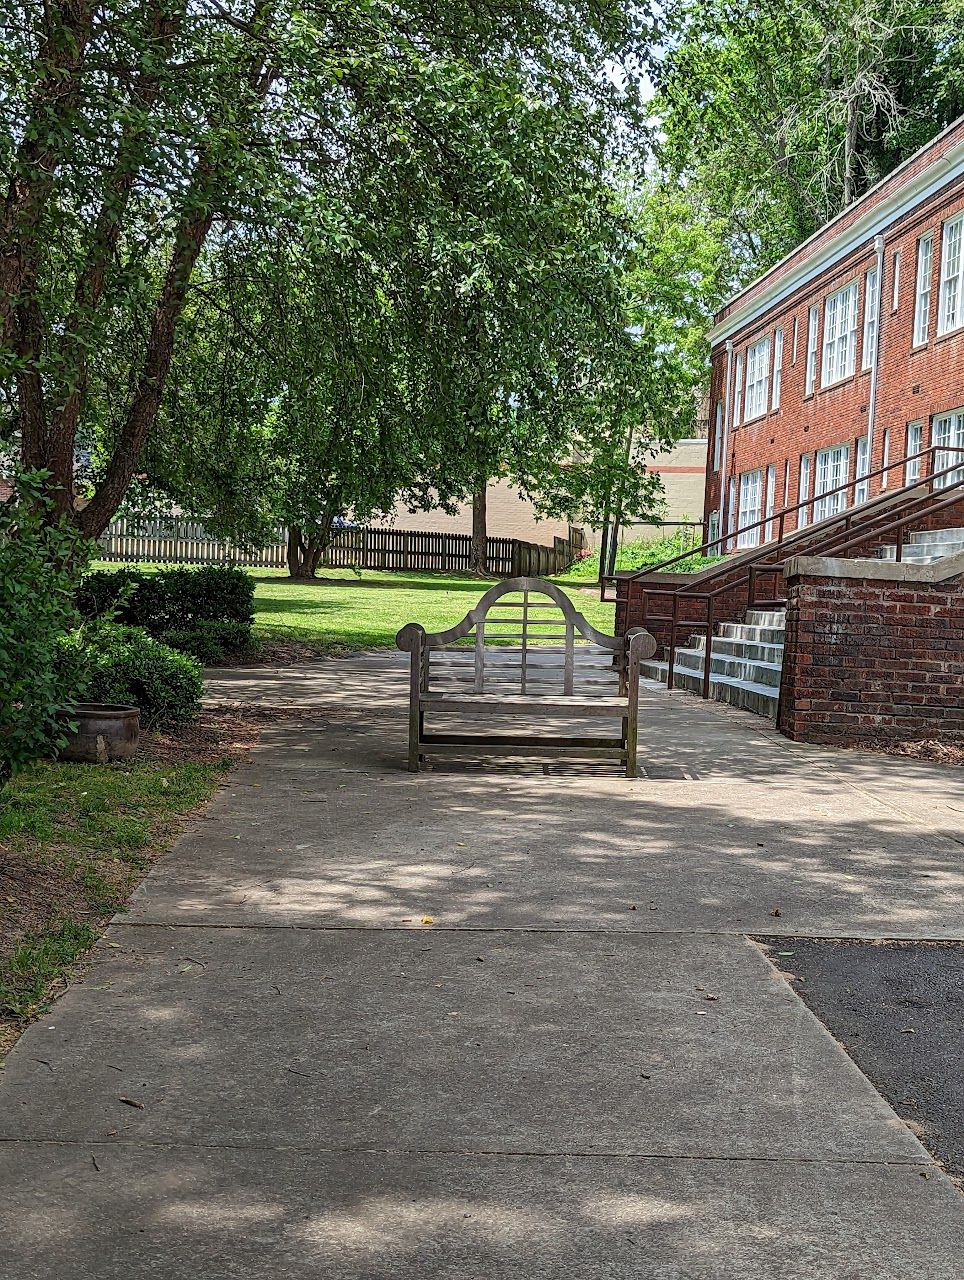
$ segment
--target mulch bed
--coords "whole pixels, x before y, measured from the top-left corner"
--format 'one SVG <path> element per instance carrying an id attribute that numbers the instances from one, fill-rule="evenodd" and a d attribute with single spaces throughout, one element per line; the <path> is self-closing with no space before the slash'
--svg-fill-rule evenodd
<path id="1" fill-rule="evenodd" d="M 881 744 L 870 749 L 880 753 L 907 757 L 954 766 L 964 766 L 964 742 L 954 743 L 945 743 L 935 740 L 892 744 Z"/>

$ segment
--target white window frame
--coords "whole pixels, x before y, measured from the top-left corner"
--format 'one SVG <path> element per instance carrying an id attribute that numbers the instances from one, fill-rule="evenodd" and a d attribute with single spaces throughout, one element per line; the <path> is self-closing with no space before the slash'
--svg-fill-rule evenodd
<path id="1" fill-rule="evenodd" d="M 793 320 L 792 339 L 792 352 L 791 365 L 795 367 L 797 362 L 798 350 L 798 317 L 794 316 Z"/>
<path id="2" fill-rule="evenodd" d="M 709 513 L 707 532 L 707 542 L 711 545 L 719 539 L 720 531 L 720 514 L 719 510 L 715 510 Z"/>
<path id="3" fill-rule="evenodd" d="M 784 340 L 784 331 L 782 327 L 776 329 L 774 333 L 773 368 L 771 386 L 771 406 L 773 410 L 779 409 L 781 401 Z"/>
<path id="4" fill-rule="evenodd" d="M 728 498 L 726 528 L 724 550 L 728 551 L 731 545 L 732 537 L 736 529 L 737 509 L 737 481 L 735 476 L 731 476 L 728 483 Z"/>
<path id="5" fill-rule="evenodd" d="M 837 514 L 847 508 L 847 491 L 843 489 L 836 493 L 829 492 L 848 482 L 850 449 L 847 443 L 818 450 L 815 455 L 814 464 L 814 491 L 813 518 L 815 523 Z"/>
<path id="6" fill-rule="evenodd" d="M 869 497 L 869 481 L 867 477 L 870 469 L 869 460 L 869 443 L 867 435 L 861 435 L 856 441 L 854 504 L 859 505 L 867 501 Z"/>
<path id="7" fill-rule="evenodd" d="M 722 464 L 723 422 L 723 400 L 717 400 L 715 413 L 713 467 L 714 472 L 719 472 Z"/>
<path id="8" fill-rule="evenodd" d="M 810 496 L 810 480 L 812 465 L 812 456 L 808 453 L 800 456 L 798 488 L 798 504 L 806 504 Z M 810 519 L 810 508 L 807 504 L 799 507 L 797 514 L 797 527 L 800 528 L 808 524 Z"/>
<path id="9" fill-rule="evenodd" d="M 816 388 L 818 345 L 819 307 L 815 305 L 809 308 L 808 317 L 808 326 L 805 389 L 805 395 L 812 395 Z"/>
<path id="10" fill-rule="evenodd" d="M 767 521 L 764 533 L 764 540 L 769 543 L 774 537 L 774 523 L 773 519 L 775 508 L 776 472 L 776 464 L 770 464 L 766 470 L 766 484 L 765 517 Z"/>
<path id="11" fill-rule="evenodd" d="M 739 521 L 737 548 L 755 547 L 760 543 L 760 532 L 759 524 L 763 510 L 763 468 L 740 474 Z M 755 524 L 756 528 L 746 528 Z"/>
<path id="12" fill-rule="evenodd" d="M 929 323 L 932 286 L 933 247 L 934 237 L 932 231 L 919 238 L 917 256 L 917 273 L 915 293 L 915 307 L 913 341 L 915 347 L 926 345 L 929 339 Z"/>
<path id="13" fill-rule="evenodd" d="M 964 213 L 944 224 L 942 233 L 941 266 L 938 318 L 938 336 L 964 326 Z"/>
<path id="14" fill-rule="evenodd" d="M 739 426 L 742 421 L 743 395 L 743 354 L 739 353 L 736 357 L 735 366 L 735 377 L 733 423 L 734 427 Z"/>
<path id="15" fill-rule="evenodd" d="M 862 370 L 872 369 L 876 355 L 879 309 L 879 273 L 876 265 L 866 272 L 864 287 L 864 312 L 862 342 Z"/>
<path id="16" fill-rule="evenodd" d="M 923 451 L 923 435 L 924 425 L 923 420 L 915 420 L 907 424 L 905 456 L 905 484 L 913 484 L 920 480 L 922 468 L 922 458 L 912 456 Z"/>
<path id="17" fill-rule="evenodd" d="M 943 489 L 964 479 L 964 407 L 951 412 L 934 416 L 932 427 L 932 444 L 935 448 L 933 469 L 935 474 L 948 468 L 956 467 L 946 475 L 934 480 L 934 489 Z M 960 461 L 961 467 L 955 466 Z"/>
<path id="18" fill-rule="evenodd" d="M 821 385 L 826 387 L 837 383 L 854 374 L 856 361 L 858 286 L 856 281 L 852 281 L 826 298 L 824 305 L 824 321 L 821 374 Z"/>
<path id="19" fill-rule="evenodd" d="M 768 335 L 749 347 L 746 354 L 746 371 L 745 422 L 751 422 L 767 413 L 770 382 L 770 361 L 771 341 Z"/>

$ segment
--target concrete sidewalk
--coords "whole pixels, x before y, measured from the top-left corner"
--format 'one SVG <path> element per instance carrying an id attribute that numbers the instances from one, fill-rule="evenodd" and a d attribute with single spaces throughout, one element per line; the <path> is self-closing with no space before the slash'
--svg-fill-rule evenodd
<path id="1" fill-rule="evenodd" d="M 403 772 L 406 670 L 393 656 L 375 655 L 291 671 L 220 672 L 209 688 L 214 701 L 313 707 L 310 719 L 276 724 L 171 855 L 156 867 L 97 950 L 93 969 L 11 1053 L 0 1086 L 0 1275 L 11 1280 L 162 1280 L 281 1277 L 297 1280 L 589 1280 L 838 1280 L 959 1279 L 964 1269 L 964 1199 L 751 940 L 761 934 L 880 937 L 964 938 L 964 792 L 959 773 L 919 762 L 793 747 L 751 716 L 649 689 L 640 749 L 647 776 L 630 783 L 608 767 L 456 762 L 416 777 Z"/>

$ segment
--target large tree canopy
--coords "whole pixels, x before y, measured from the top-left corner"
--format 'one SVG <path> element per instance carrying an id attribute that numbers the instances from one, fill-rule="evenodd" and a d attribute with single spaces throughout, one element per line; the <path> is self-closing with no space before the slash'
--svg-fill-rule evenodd
<path id="1" fill-rule="evenodd" d="M 692 195 L 728 223 L 736 273 L 745 279 L 779 258 L 852 201 L 964 111 L 964 5 L 958 0 L 766 0 L 749 6 L 737 0 L 670 0 L 661 10 L 660 33 L 652 73 L 658 91 L 654 107 L 662 129 L 661 157 L 668 175 L 686 183 Z"/>
<path id="2" fill-rule="evenodd" d="M 502 430 L 526 400 L 530 422 L 586 382 L 588 353 L 621 320 L 610 282 L 625 239 L 624 219 L 608 201 L 605 183 L 629 134 L 624 118 L 633 96 L 603 72 L 607 59 L 631 59 L 635 35 L 619 0 L 506 0 L 446 4 L 245 0 L 60 0 L 43 7 L 10 1 L 5 17 L 4 81 L 16 89 L 0 98 L 0 150 L 8 178 L 0 223 L 3 438 L 19 442 L 25 464 L 51 471 L 57 504 L 88 534 L 100 533 L 145 464 L 174 492 L 221 496 L 221 518 L 252 526 L 268 516 L 321 525 L 337 508 L 382 506 L 395 491 L 418 502 L 432 486 L 443 498 L 465 484 L 466 431 Z M 523 316 L 528 317 L 529 359 L 519 360 Z M 80 482 L 74 465 L 79 451 L 90 463 Z"/>

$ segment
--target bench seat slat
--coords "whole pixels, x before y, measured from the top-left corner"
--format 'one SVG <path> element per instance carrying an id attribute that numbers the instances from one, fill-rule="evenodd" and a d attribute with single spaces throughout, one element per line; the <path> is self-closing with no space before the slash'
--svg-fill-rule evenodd
<path id="1" fill-rule="evenodd" d="M 595 696 L 591 698 L 560 694 L 552 695 L 517 695 L 497 693 L 464 694 L 443 692 L 439 693 L 430 692 L 422 695 L 422 703 L 433 704 L 437 711 L 470 712 L 477 714 L 553 714 L 564 717 L 603 716 L 613 717 L 628 709 L 629 697 L 609 696 Z"/>

